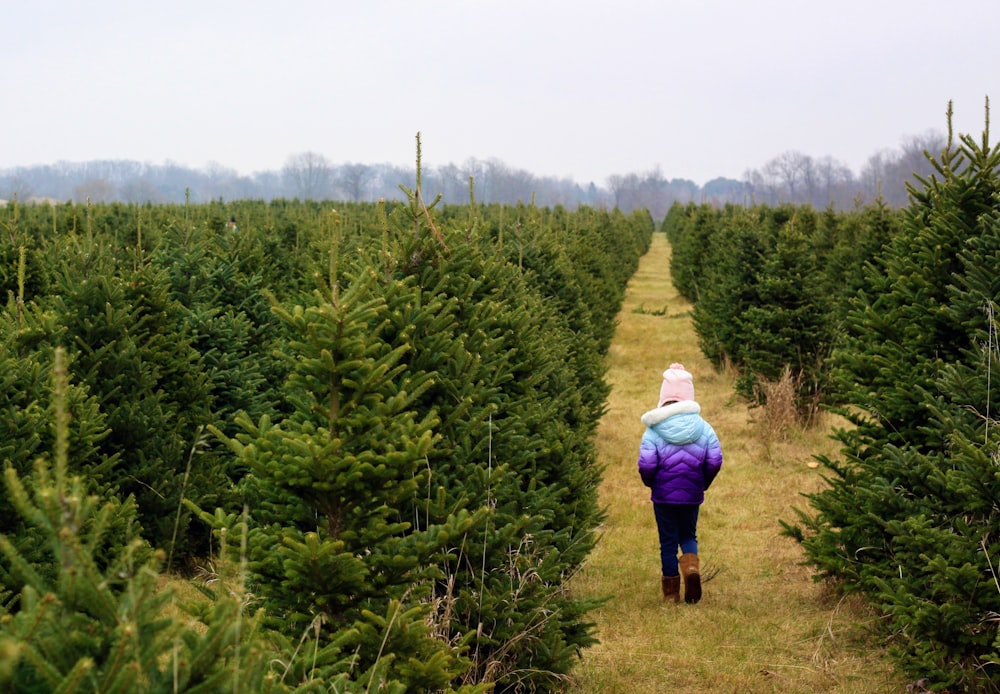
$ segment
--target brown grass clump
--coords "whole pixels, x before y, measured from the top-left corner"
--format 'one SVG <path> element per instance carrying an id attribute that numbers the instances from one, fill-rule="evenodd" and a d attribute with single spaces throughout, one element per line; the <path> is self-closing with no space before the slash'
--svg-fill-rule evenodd
<path id="1" fill-rule="evenodd" d="M 794 508 L 807 506 L 801 494 L 821 489 L 824 483 L 811 461 L 818 452 L 832 453 L 828 422 L 804 430 L 790 423 L 778 393 L 772 411 L 763 410 L 756 423 L 735 395 L 731 370 L 717 372 L 701 355 L 690 319 L 690 306 L 674 291 L 669 275 L 669 245 L 659 233 L 630 284 L 608 360 L 611 396 L 598 432 L 598 453 L 605 470 L 600 496 L 608 515 L 588 564 L 573 581 L 573 589 L 586 596 L 610 596 L 610 600 L 594 614 L 600 643 L 584 652 L 569 691 L 589 693 L 648 692 L 830 692 L 866 694 L 906 690 L 868 632 L 874 616 L 858 600 L 838 600 L 813 579 L 798 543 L 782 535 L 779 519 L 794 520 Z M 700 553 L 705 580 L 703 601 L 695 605 L 663 606 L 660 595 L 658 545 L 651 504 L 636 471 L 642 412 L 655 406 L 663 369 L 676 360 L 694 374 L 696 398 L 721 439 L 725 457 L 722 471 L 707 495 L 699 526 Z M 636 310 L 644 306 L 665 307 L 663 311 Z"/>
<path id="2" fill-rule="evenodd" d="M 760 425 L 760 435 L 766 442 L 786 441 L 789 434 L 799 426 L 801 418 L 797 409 L 796 398 L 796 384 L 790 368 L 786 366 L 780 378 L 775 382 L 765 381 L 758 386 L 763 404 L 754 409 L 755 421 Z"/>

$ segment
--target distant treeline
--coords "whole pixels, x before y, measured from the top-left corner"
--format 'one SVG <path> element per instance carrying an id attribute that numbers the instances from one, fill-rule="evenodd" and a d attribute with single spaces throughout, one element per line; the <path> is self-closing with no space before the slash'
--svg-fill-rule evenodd
<path id="1" fill-rule="evenodd" d="M 930 133 L 908 139 L 897 151 L 884 150 L 872 155 L 857 176 L 847 165 L 829 156 L 817 158 L 792 150 L 779 155 L 758 168 L 745 171 L 742 180 L 720 177 L 700 185 L 686 178 L 666 178 L 660 170 L 609 176 L 602 184 L 591 182 L 582 184 L 568 178 L 540 176 L 497 160 L 468 159 L 461 165 L 451 164 L 423 170 L 424 189 L 430 197 L 440 194 L 446 203 L 463 204 L 470 200 L 470 181 L 474 183 L 476 201 L 501 204 L 534 203 L 540 206 L 619 208 L 626 212 L 644 208 L 661 220 L 675 203 L 739 204 L 809 204 L 819 209 L 845 210 L 880 197 L 888 207 L 901 208 L 908 204 L 906 182 L 930 173 L 924 153 L 938 154 L 944 145 L 944 135 Z M 414 180 L 414 168 L 387 164 L 333 163 L 321 153 L 305 152 L 291 156 L 280 170 L 260 171 L 246 176 L 217 163 L 197 170 L 174 163 L 152 164 L 128 160 L 102 160 L 16 167 L 0 171 L 0 199 L 90 202 L 174 203 L 250 199 L 269 201 L 274 199 L 329 200 L 356 202 L 406 199 L 399 186 Z"/>

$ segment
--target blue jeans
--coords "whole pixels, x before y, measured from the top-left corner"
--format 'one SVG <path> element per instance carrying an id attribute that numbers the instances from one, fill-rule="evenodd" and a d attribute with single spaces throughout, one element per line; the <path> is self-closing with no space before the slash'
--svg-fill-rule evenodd
<path id="1" fill-rule="evenodd" d="M 698 550 L 696 531 L 700 505 L 680 505 L 653 503 L 654 511 L 657 524 L 660 546 L 662 576 L 679 576 L 678 546 L 683 553 L 697 554 Z"/>

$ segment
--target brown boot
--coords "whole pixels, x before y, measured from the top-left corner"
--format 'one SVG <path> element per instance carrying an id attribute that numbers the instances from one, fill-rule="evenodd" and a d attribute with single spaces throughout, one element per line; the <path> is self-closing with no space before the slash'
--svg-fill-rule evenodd
<path id="1" fill-rule="evenodd" d="M 680 558 L 680 569 L 684 584 L 684 596 L 685 602 L 691 604 L 696 603 L 701 599 L 702 593 L 700 576 L 699 559 L 697 554 L 689 553 L 683 553 Z"/>
<path id="2" fill-rule="evenodd" d="M 680 597 L 680 585 L 681 577 L 679 576 L 661 576 L 661 585 L 664 603 L 679 603 Z"/>

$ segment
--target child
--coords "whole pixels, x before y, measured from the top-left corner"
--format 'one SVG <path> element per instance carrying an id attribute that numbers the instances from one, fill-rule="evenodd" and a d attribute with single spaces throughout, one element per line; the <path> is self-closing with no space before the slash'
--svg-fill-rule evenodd
<path id="1" fill-rule="evenodd" d="M 700 415 L 700 405 L 695 401 L 692 375 L 680 364 L 674 363 L 664 372 L 657 408 L 643 414 L 641 419 L 646 428 L 641 441 L 637 467 L 643 483 L 650 489 L 659 536 L 662 574 L 661 587 L 664 602 L 679 603 L 681 582 L 683 578 L 685 603 L 697 603 L 702 595 L 696 531 L 700 506 L 704 500 L 704 494 L 721 468 L 723 455 L 715 430 Z M 680 561 L 677 556 L 678 546 L 681 551 Z"/>

